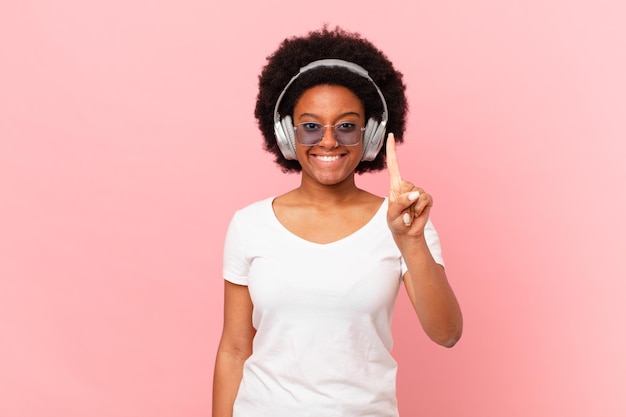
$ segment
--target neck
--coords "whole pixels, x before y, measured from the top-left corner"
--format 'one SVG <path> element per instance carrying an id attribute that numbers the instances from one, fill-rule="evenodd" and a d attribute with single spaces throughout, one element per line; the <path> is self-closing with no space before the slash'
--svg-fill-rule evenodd
<path id="1" fill-rule="evenodd" d="M 315 182 L 307 181 L 303 177 L 300 187 L 294 190 L 303 202 L 316 203 L 322 203 L 327 206 L 343 203 L 347 201 L 353 201 L 364 191 L 357 187 L 354 181 L 354 176 L 340 183 L 331 185 L 326 185 Z"/>

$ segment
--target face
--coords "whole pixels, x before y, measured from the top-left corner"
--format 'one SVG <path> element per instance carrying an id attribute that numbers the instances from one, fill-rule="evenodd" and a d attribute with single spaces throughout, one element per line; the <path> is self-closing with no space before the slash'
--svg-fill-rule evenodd
<path id="1" fill-rule="evenodd" d="M 334 136 L 333 127 L 326 127 L 322 139 L 316 146 L 304 146 L 296 141 L 296 153 L 298 160 L 302 167 L 303 182 L 309 180 L 325 185 L 336 185 L 347 181 L 354 182 L 354 171 L 361 159 L 363 150 L 362 133 L 360 142 L 354 146 L 343 146 L 338 144 Z M 326 126 L 342 123 L 354 123 L 364 127 L 365 121 L 365 113 L 363 105 L 360 99 L 346 87 L 333 85 L 319 85 L 306 90 L 297 102 L 294 108 L 293 121 L 294 125 L 310 122 Z"/>

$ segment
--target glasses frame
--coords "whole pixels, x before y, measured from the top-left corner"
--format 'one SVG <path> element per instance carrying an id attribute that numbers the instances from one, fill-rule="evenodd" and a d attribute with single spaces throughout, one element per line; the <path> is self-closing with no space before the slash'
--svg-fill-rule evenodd
<path id="1" fill-rule="evenodd" d="M 332 125 L 322 125 L 316 122 L 303 122 L 293 126 L 295 139 L 300 145 L 310 147 L 319 145 L 323 139 L 327 128 L 333 127 L 333 136 L 337 144 L 341 146 L 356 146 L 361 143 L 363 136 L 363 132 L 367 129 L 361 124 L 356 122 L 348 121 L 342 121 Z M 314 124 L 322 128 L 321 134 L 318 141 L 312 144 L 305 144 L 301 142 L 298 138 L 297 132 L 299 127 L 308 124 Z M 358 129 L 360 134 L 359 139 L 356 143 L 352 144 L 345 144 L 341 142 L 337 136 L 336 128 L 339 126 L 346 123 L 353 124 Z"/>

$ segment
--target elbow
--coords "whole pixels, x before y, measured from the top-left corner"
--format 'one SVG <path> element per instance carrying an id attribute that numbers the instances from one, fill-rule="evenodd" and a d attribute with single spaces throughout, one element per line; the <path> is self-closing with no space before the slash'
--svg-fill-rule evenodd
<path id="1" fill-rule="evenodd" d="M 455 346 L 461 338 L 463 330 L 462 322 L 457 325 L 452 327 L 447 330 L 436 334 L 431 336 L 431 340 L 432 340 L 439 345 L 447 348 L 451 348 Z"/>
<path id="2" fill-rule="evenodd" d="M 455 346 L 460 339 L 461 335 L 459 334 L 436 342 L 442 346 L 447 348 L 451 348 Z"/>
<path id="3" fill-rule="evenodd" d="M 455 346 L 457 344 L 461 337 L 461 333 L 456 333 L 458 334 L 453 334 L 446 337 L 437 338 L 437 339 L 433 338 L 432 340 L 439 345 L 447 348 L 451 348 Z"/>

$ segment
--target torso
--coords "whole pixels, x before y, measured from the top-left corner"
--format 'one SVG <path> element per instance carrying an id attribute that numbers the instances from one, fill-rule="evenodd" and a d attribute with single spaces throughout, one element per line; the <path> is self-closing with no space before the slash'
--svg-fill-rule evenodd
<path id="1" fill-rule="evenodd" d="M 326 200 L 315 204 L 290 199 L 288 195 L 268 198 L 245 207 L 235 214 L 226 239 L 224 277 L 231 282 L 247 285 L 253 306 L 252 323 L 255 329 L 252 354 L 244 363 L 242 378 L 233 409 L 233 416 L 242 417 L 256 416 L 287 417 L 300 416 L 397 417 L 397 406 L 395 393 L 397 365 L 391 354 L 392 345 L 391 320 L 403 270 L 402 258 L 386 223 L 386 200 L 367 194 L 354 193 L 340 204 L 332 204 Z M 319 221 L 319 214 L 328 212 L 333 213 L 329 221 Z"/>

